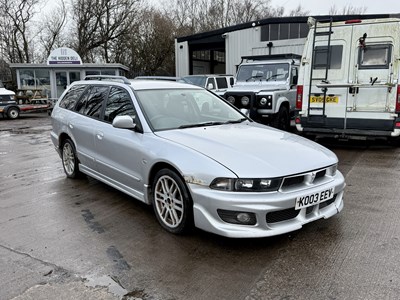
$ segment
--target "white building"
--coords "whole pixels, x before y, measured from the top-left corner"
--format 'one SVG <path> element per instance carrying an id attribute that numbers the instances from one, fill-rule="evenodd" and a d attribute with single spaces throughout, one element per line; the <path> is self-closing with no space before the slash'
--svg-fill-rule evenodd
<path id="1" fill-rule="evenodd" d="M 176 75 L 179 77 L 194 74 L 235 74 L 237 66 L 241 63 L 241 56 L 261 55 L 291 53 L 302 55 L 304 45 L 308 32 L 309 28 L 307 23 L 308 17 L 283 17 L 281 18 L 271 18 L 250 22 L 184 37 L 179 37 L 175 41 Z M 386 14 L 384 15 L 360 15 L 332 16 L 333 21 L 341 21 L 351 19 L 380 18 L 386 18 L 391 16 Z M 331 16 L 312 16 L 318 20 L 328 19 Z"/>

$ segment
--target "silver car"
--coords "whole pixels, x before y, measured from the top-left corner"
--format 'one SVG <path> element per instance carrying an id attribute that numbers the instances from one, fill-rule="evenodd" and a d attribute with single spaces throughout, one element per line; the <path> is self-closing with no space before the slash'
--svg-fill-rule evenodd
<path id="1" fill-rule="evenodd" d="M 337 168 L 338 160 L 334 153 L 320 145 L 296 135 L 271 128 L 254 122 L 228 103 L 203 88 L 176 82 L 135 80 L 131 81 L 121 78 L 75 81 L 64 93 L 53 108 L 51 139 L 62 160 L 62 164 L 67 177 L 74 178 L 83 173 L 97 179 L 154 207 L 154 212 L 161 226 L 171 233 L 179 234 L 189 231 L 193 226 L 219 235 L 239 238 L 264 237 L 281 234 L 297 230 L 307 223 L 337 214 L 343 207 L 344 178 Z"/>

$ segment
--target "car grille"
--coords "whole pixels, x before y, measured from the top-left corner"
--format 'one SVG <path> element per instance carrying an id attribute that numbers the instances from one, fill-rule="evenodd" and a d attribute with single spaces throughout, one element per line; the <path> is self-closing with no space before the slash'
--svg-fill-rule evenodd
<path id="1" fill-rule="evenodd" d="M 266 218 L 266 222 L 269 223 L 275 223 L 289 220 L 297 217 L 300 212 L 300 210 L 296 210 L 293 208 L 288 208 L 290 209 L 286 209 L 267 213 Z M 312 213 L 317 205 L 319 205 L 319 209 L 325 208 L 326 207 L 332 204 L 336 199 L 337 194 L 335 194 L 333 198 L 324 202 L 306 208 L 306 216 Z"/>
<path id="2" fill-rule="evenodd" d="M 332 180 L 332 177 L 327 175 L 327 168 L 319 170 L 297 175 L 284 178 L 280 190 L 283 192 L 292 192 L 296 190 L 301 190 L 305 188 L 309 188 L 313 185 L 318 185 Z"/>

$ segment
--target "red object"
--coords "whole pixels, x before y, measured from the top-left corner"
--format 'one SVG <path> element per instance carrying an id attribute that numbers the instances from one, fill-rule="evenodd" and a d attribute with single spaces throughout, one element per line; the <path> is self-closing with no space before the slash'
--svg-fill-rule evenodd
<path id="1" fill-rule="evenodd" d="M 301 110 L 302 108 L 303 96 L 303 85 L 299 85 L 297 86 L 296 103 L 296 109 L 297 109 Z"/>
<path id="2" fill-rule="evenodd" d="M 396 103 L 396 113 L 400 113 L 400 85 L 398 85 L 397 88 Z"/>
<path id="3" fill-rule="evenodd" d="M 362 20 L 360 19 L 352 19 L 354 20 L 349 20 L 345 21 L 345 24 L 349 24 L 362 23 Z"/>

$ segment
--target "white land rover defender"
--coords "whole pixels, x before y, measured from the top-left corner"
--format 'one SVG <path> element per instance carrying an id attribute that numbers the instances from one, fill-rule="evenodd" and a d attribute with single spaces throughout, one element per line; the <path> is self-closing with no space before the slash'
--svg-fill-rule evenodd
<path id="1" fill-rule="evenodd" d="M 294 54 L 278 54 L 276 55 L 248 56 L 242 57 L 242 62 L 239 66 L 236 76 L 236 81 L 233 87 L 228 89 L 224 95 L 226 100 L 248 114 L 254 121 L 272 126 L 284 130 L 289 130 L 290 126 L 290 119 L 294 117 L 296 96 L 296 88 L 298 77 L 298 72 L 301 56 Z"/>

